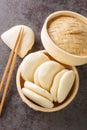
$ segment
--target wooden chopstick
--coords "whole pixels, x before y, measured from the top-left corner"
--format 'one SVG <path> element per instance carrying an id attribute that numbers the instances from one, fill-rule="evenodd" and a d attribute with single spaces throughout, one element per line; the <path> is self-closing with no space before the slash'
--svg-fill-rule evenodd
<path id="1" fill-rule="evenodd" d="M 6 77 L 8 70 L 9 69 L 9 71 L 6 83 L 4 91 L 2 97 L 0 105 L 0 114 L 1 114 L 4 104 L 7 92 L 8 88 L 11 78 L 14 67 L 16 60 L 17 55 L 20 44 L 23 36 L 24 29 L 22 28 L 21 28 L 16 42 L 14 47 L 13 50 L 12 50 L 7 63 L 4 73 L 2 79 L 0 87 L 0 91 L 1 90 Z M 11 67 L 10 65 L 11 63 Z M 8 68 L 10 67 L 10 69 Z"/>

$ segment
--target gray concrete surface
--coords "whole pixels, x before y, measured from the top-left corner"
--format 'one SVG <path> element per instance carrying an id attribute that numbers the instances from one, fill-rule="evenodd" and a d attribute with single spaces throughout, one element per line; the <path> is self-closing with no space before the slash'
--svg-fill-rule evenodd
<path id="1" fill-rule="evenodd" d="M 0 130 L 87 130 L 87 64 L 85 65 L 80 66 L 77 68 L 79 72 L 80 78 L 80 83 L 79 90 L 77 95 L 71 104 L 64 109 L 58 112 L 51 113 L 47 113 L 37 112 L 31 109 L 26 105 L 23 103 L 18 93 L 16 86 L 16 75 L 17 69 L 22 60 L 18 56 L 17 60 L 13 74 L 10 85 L 5 104 L 2 115 L 0 118 Z M 0 35 L 9 28 L 18 24 L 24 24 L 29 26 L 34 30 L 36 38 L 35 43 L 31 52 L 37 51 L 43 49 L 43 46 L 41 42 L 40 35 L 41 29 L 43 25 L 44 21 L 49 14 L 55 11 L 62 10 L 71 10 L 79 13 L 82 14 L 87 17 L 87 0 L 58 0 L 0 0 Z M 10 53 L 10 49 L 3 43 L 1 39 L 0 40 L 0 80 L 1 78 Z"/>

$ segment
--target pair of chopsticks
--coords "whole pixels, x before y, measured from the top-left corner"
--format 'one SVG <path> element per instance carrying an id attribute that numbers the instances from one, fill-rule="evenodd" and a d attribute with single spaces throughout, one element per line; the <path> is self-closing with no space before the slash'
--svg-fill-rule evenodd
<path id="1" fill-rule="evenodd" d="M 0 85 L 0 93 L 1 91 L 7 75 L 8 73 L 8 75 L 5 86 L 2 97 L 0 104 L 0 115 L 1 115 L 3 108 L 6 96 L 8 89 L 12 74 L 16 60 L 17 55 L 21 41 L 23 36 L 24 30 L 23 26 L 22 28 L 21 26 L 19 33 L 15 44 L 13 49 L 12 50 L 9 57 L 6 67 L 4 71 Z"/>

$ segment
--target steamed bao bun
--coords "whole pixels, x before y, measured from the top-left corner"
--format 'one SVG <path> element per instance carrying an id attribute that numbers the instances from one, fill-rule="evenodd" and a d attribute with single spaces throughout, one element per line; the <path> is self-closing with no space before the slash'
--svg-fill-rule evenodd
<path id="1" fill-rule="evenodd" d="M 44 62 L 50 60 L 46 55 L 41 52 L 34 52 L 36 53 L 32 53 L 28 55 L 24 58 L 22 63 L 21 66 L 21 74 L 24 79 L 24 80 L 28 80 L 32 82 L 33 82 L 34 77 L 34 73 L 38 66 L 42 64 Z"/>
<path id="2" fill-rule="evenodd" d="M 52 108 L 54 106 L 53 101 L 52 95 L 46 90 L 35 84 L 29 81 L 25 81 L 24 86 L 24 88 L 22 88 L 22 91 L 24 95 L 39 105 L 40 105 L 47 108 Z"/>
<path id="3" fill-rule="evenodd" d="M 1 35 L 1 39 L 3 40 L 6 45 L 7 43 L 7 46 L 11 49 L 13 49 L 14 45 L 16 42 L 20 29 L 22 26 L 24 28 L 24 32 L 23 35 L 22 40 L 19 51 L 18 50 L 18 55 L 22 58 L 27 54 L 29 50 L 31 50 L 32 47 L 34 43 L 35 38 L 33 30 L 29 27 L 24 25 L 18 25 L 16 26 L 15 26 L 11 28 L 5 32 Z"/>
<path id="4" fill-rule="evenodd" d="M 60 64 L 54 61 L 50 60 L 51 61 L 47 61 L 42 64 L 37 68 L 36 72 L 37 73 L 33 75 L 35 76 L 34 79 L 36 79 L 36 75 L 38 78 L 39 79 L 34 81 L 37 83 L 36 81 L 38 81 L 41 86 L 45 89 L 49 91 L 51 87 L 52 81 L 56 73 L 57 73 L 63 69 L 65 67 Z"/>
<path id="5" fill-rule="evenodd" d="M 52 86 L 51 87 L 50 92 L 53 97 L 53 99 L 56 103 L 57 101 L 57 91 L 59 86 L 60 80 L 63 75 L 66 71 L 69 71 L 66 69 L 61 70 L 59 73 L 57 73 L 53 80 Z"/>
<path id="6" fill-rule="evenodd" d="M 75 79 L 75 73 L 71 70 L 66 69 L 64 66 L 59 63 L 55 61 L 50 59 L 48 56 L 41 52 L 30 53 L 27 57 L 25 57 L 21 65 L 21 74 L 25 81 L 24 86 L 22 89 L 23 94 L 28 98 L 39 105 L 46 108 L 50 108 L 54 107 L 54 102 L 62 103 L 67 97 L 74 83 Z"/>

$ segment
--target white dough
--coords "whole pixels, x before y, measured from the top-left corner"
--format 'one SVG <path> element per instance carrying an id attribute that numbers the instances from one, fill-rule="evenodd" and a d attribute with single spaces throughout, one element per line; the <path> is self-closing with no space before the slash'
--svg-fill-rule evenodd
<path id="1" fill-rule="evenodd" d="M 51 60 L 51 61 L 44 62 L 44 63 L 40 65 L 38 73 L 38 78 L 41 86 L 45 89 L 49 91 L 51 87 L 52 82 L 55 75 L 57 73 L 63 69 L 65 67 L 60 64 L 56 62 Z"/>
<path id="2" fill-rule="evenodd" d="M 29 81 L 25 81 L 24 86 L 24 87 L 29 89 L 38 94 L 50 100 L 51 101 L 53 101 L 53 99 L 50 93 L 46 90 L 35 84 Z"/>
<path id="3" fill-rule="evenodd" d="M 66 72 L 65 72 L 61 78 L 60 81 L 57 94 L 57 99 L 59 103 L 63 102 L 65 100 L 69 93 L 72 87 L 75 80 L 75 73 L 71 70 Z"/>
<path id="4" fill-rule="evenodd" d="M 53 96 L 53 99 L 56 103 L 57 101 L 57 92 L 59 85 L 60 80 L 63 75 L 66 71 L 69 71 L 66 69 L 63 70 L 57 73 L 55 77 L 54 78 L 52 86 L 50 90 L 51 95 Z"/>
<path id="5" fill-rule="evenodd" d="M 7 44 L 8 47 L 12 49 L 13 48 L 16 41 L 21 27 L 25 28 L 24 29 L 24 32 L 22 40 L 18 54 L 19 54 L 19 56 L 23 58 L 32 47 L 34 43 L 34 38 L 35 40 L 34 35 L 34 33 L 32 29 L 30 27 L 23 25 L 19 25 L 15 26 L 5 32 L 1 35 L 1 39 L 3 40 L 5 44 Z"/>
<path id="6" fill-rule="evenodd" d="M 51 108 L 55 105 L 53 103 L 44 97 L 38 94 L 37 94 L 31 90 L 30 90 L 26 88 L 22 88 L 22 91 L 24 95 L 34 102 L 43 107 L 47 108 Z"/>
<path id="7" fill-rule="evenodd" d="M 23 60 L 21 66 L 21 74 L 24 79 L 24 80 L 28 80 L 32 82 L 33 82 L 34 78 L 34 73 L 38 66 L 42 64 L 44 62 L 49 60 L 49 59 L 46 55 L 41 52 L 36 52 L 32 53 L 26 56 Z"/>
<path id="8" fill-rule="evenodd" d="M 39 83 L 38 75 L 39 67 L 38 67 L 35 72 L 34 75 L 34 83 L 40 86 L 40 81 Z"/>

